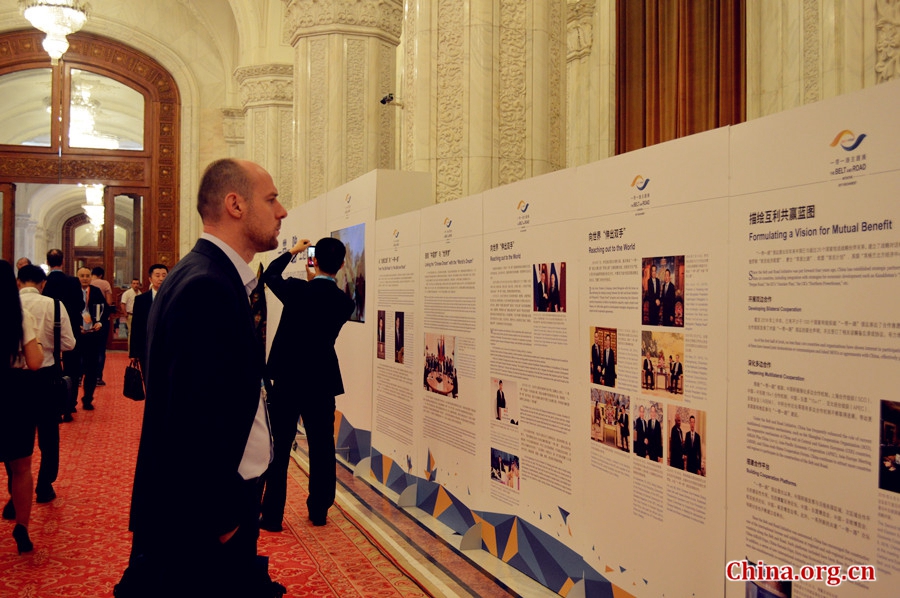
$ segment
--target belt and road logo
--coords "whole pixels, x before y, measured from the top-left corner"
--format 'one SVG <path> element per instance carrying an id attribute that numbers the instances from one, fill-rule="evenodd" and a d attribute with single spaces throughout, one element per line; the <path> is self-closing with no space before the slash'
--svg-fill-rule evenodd
<path id="1" fill-rule="evenodd" d="M 644 191 L 650 182 L 650 178 L 644 178 L 641 174 L 636 175 L 630 186 L 635 188 L 639 191 Z"/>
<path id="2" fill-rule="evenodd" d="M 637 192 L 631 194 L 631 208 L 642 209 L 650 205 L 650 192 L 648 189 L 650 182 L 650 178 L 645 178 L 643 175 L 639 174 L 634 177 L 630 186 Z"/>
<path id="3" fill-rule="evenodd" d="M 525 200 L 521 200 L 518 204 L 516 209 L 521 212 L 524 213 L 528 210 L 530 204 L 524 201 Z"/>
<path id="4" fill-rule="evenodd" d="M 443 222 L 443 224 L 446 228 L 450 228 L 452 224 L 452 219 L 448 217 L 446 217 Z"/>
<path id="5" fill-rule="evenodd" d="M 837 134 L 837 135 L 830 144 L 831 147 L 835 147 L 839 146 L 846 151 L 850 152 L 856 150 L 864 140 L 868 136 L 864 133 L 857 135 L 851 131 L 846 129 Z"/>

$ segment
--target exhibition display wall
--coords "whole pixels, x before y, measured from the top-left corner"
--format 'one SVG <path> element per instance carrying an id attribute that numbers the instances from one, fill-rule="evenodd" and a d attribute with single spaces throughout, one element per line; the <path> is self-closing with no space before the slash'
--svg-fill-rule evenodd
<path id="1" fill-rule="evenodd" d="M 730 128 L 719 129 L 442 204 L 387 215 L 377 207 L 393 200 L 362 179 L 292 211 L 282 231 L 310 222 L 360 248 L 353 263 L 366 263 L 364 322 L 346 324 L 338 348 L 348 392 L 337 404 L 354 429 L 337 433 L 365 439 L 348 458 L 360 475 L 382 483 L 397 495 L 398 505 L 422 508 L 463 536 L 462 547 L 486 550 L 564 596 L 896 597 L 900 543 L 900 404 L 888 391 L 900 368 L 900 314 L 893 304 L 900 295 L 900 125 L 894 115 L 900 102 L 900 82 L 887 84 Z M 347 207 L 350 196 L 368 201 L 365 211 Z M 352 293 L 360 271 L 356 264 L 345 288 Z"/>

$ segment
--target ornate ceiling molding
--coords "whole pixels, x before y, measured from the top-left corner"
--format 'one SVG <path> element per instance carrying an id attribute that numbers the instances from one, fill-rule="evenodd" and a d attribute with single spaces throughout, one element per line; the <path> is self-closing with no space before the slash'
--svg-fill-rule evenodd
<path id="1" fill-rule="evenodd" d="M 395 46 L 399 44 L 402 29 L 403 7 L 402 0 L 357 0 L 350 2 L 343 0 L 289 0 L 285 10 L 283 32 L 284 40 L 294 46 L 300 38 L 315 35 L 338 32 L 380 36 Z"/>
<path id="2" fill-rule="evenodd" d="M 239 86 L 241 103 L 244 109 L 255 106 L 292 105 L 294 95 L 293 66 L 289 64 L 268 64 L 236 68 L 233 75 Z"/>

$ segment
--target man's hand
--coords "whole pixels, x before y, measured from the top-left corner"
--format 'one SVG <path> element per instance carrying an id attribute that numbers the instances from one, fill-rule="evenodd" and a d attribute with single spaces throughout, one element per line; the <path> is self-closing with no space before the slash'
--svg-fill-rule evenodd
<path id="1" fill-rule="evenodd" d="M 311 244 L 310 239 L 300 239 L 290 250 L 291 255 L 296 255 L 301 252 L 305 251 Z"/>

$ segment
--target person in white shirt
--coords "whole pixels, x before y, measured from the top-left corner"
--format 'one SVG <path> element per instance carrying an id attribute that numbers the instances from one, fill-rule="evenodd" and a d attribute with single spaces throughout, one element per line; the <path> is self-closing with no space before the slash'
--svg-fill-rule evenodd
<path id="1" fill-rule="evenodd" d="M 32 386 L 41 461 L 35 492 L 37 503 L 48 503 L 57 497 L 52 485 L 56 481 L 59 468 L 59 424 L 63 405 L 54 403 L 49 383 L 53 376 L 59 376 L 61 372 L 54 360 L 54 300 L 41 294 L 47 278 L 40 266 L 27 265 L 18 270 L 17 281 L 22 305 L 35 319 L 37 338 L 42 347 L 43 359 L 40 368 L 35 375 L 37 383 Z M 74 349 L 76 342 L 65 307 L 60 304 L 60 353 Z"/>
<path id="2" fill-rule="evenodd" d="M 131 282 L 130 288 L 123 292 L 120 301 L 122 310 L 126 315 L 126 322 L 129 346 L 130 347 L 132 324 L 135 298 L 142 293 L 140 280 L 134 277 Z"/>

